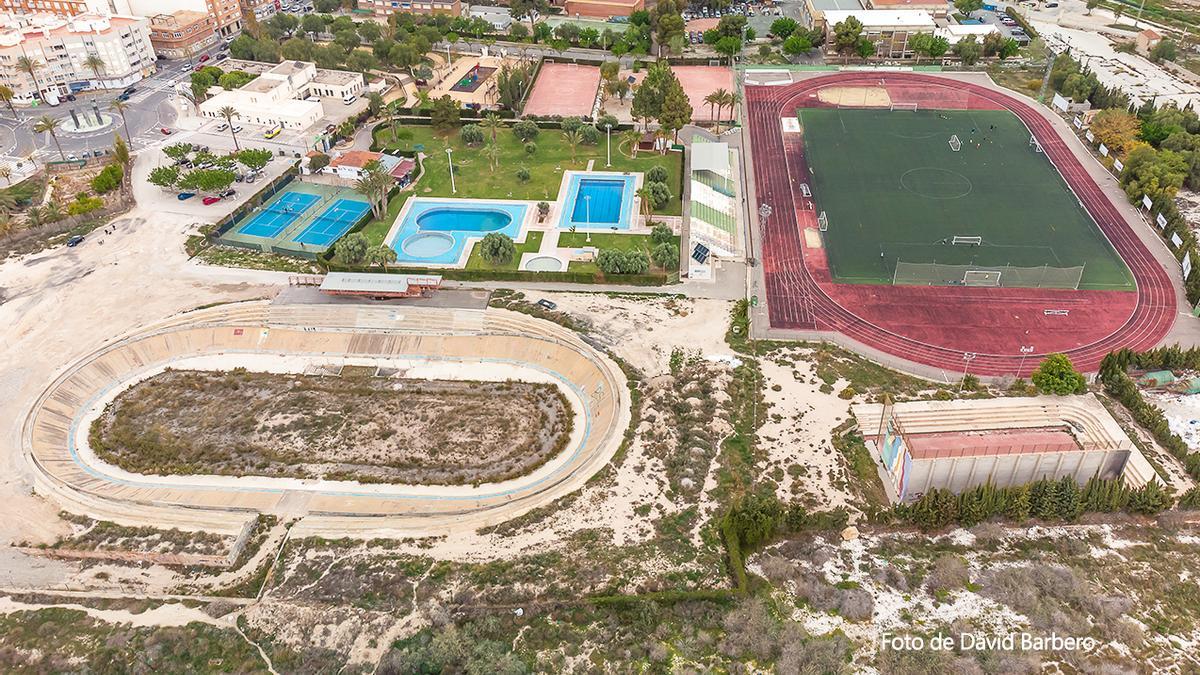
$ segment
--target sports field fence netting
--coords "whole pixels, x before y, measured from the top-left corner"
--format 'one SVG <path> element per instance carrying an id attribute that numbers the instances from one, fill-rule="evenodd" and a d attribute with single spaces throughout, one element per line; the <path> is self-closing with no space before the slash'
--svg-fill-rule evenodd
<path id="1" fill-rule="evenodd" d="M 933 263 L 914 263 L 897 261 L 893 281 L 893 285 L 979 286 L 1066 289 L 1078 289 L 1084 270 L 1084 266 L 1067 267 L 1039 266 L 1034 267 L 961 265 Z"/>

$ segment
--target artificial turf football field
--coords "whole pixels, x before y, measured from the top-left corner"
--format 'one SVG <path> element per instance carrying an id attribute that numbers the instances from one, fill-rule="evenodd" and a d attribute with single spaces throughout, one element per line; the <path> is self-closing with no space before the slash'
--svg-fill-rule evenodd
<path id="1" fill-rule="evenodd" d="M 898 261 L 986 267 L 1059 268 L 1083 267 L 1079 288 L 1101 290 L 1133 290 L 1133 276 L 1047 158 L 1030 147 L 1028 129 L 1009 111 L 926 110 L 910 111 L 804 108 L 797 111 L 803 134 L 804 155 L 816 209 L 827 213 L 828 230 L 822 234 L 833 280 L 845 283 L 892 284 Z M 956 236 L 982 236 L 982 245 L 952 245 L 945 242 Z M 947 142 L 953 134 L 961 140 L 961 151 L 953 152 Z"/>

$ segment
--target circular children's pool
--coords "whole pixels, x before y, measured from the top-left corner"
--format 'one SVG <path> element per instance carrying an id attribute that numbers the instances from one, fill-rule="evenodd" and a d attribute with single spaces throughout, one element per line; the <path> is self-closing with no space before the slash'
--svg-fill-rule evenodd
<path id="1" fill-rule="evenodd" d="M 402 247 L 404 254 L 416 258 L 430 258 L 439 256 L 451 250 L 455 245 L 455 239 L 447 234 L 436 232 L 421 232 L 411 236 L 403 242 Z"/>
<path id="2" fill-rule="evenodd" d="M 562 271 L 564 266 L 563 261 L 558 258 L 550 256 L 539 256 L 529 259 L 526 265 L 526 270 L 533 271 Z"/>

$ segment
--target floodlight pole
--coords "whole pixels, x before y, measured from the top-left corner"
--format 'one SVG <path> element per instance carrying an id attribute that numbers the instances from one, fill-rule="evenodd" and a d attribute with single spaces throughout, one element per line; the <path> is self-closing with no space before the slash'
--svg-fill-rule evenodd
<path id="1" fill-rule="evenodd" d="M 965 352 L 962 357 L 964 361 L 964 367 L 962 379 L 960 381 L 960 386 L 958 392 L 961 394 L 970 362 L 977 357 L 977 353 L 969 352 Z"/>
<path id="2" fill-rule="evenodd" d="M 606 169 L 607 168 L 611 167 L 611 124 L 605 124 L 606 131 L 607 149 Z"/>
<path id="3" fill-rule="evenodd" d="M 1021 357 L 1020 364 L 1018 369 L 1017 378 L 1021 377 L 1021 373 L 1023 369 L 1023 365 L 1025 360 L 1028 355 L 1034 351 L 1034 346 L 1030 345 L 1026 346 L 1020 346 Z"/>
<path id="4" fill-rule="evenodd" d="M 453 149 L 448 147 L 446 150 L 448 161 L 450 175 L 450 179 L 452 184 L 452 194 L 456 194 L 456 189 L 454 177 L 454 173 L 451 154 Z"/>

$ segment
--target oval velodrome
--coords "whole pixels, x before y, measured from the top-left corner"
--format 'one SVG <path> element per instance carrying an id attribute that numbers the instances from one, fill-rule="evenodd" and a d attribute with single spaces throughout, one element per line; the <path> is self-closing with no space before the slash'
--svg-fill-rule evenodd
<path id="1" fill-rule="evenodd" d="M 385 519 L 400 527 L 424 518 L 431 523 L 493 524 L 574 491 L 611 459 L 621 442 L 631 414 L 627 382 L 618 366 L 571 331 L 549 322 L 502 309 L 470 310 L 348 305 L 275 305 L 255 301 L 189 312 L 114 341 L 71 364 L 43 393 L 27 417 L 24 432 L 25 451 L 35 470 L 39 492 L 105 515 L 122 514 L 124 520 L 169 516 L 214 522 L 229 514 L 294 512 L 349 526 L 354 519 Z M 484 485 L 413 486 L 261 477 L 202 476 L 160 476 L 132 474 L 98 460 L 86 446 L 88 422 L 117 391 L 173 365 L 184 367 L 191 363 L 242 365 L 250 354 L 325 364 L 452 361 L 495 374 L 510 364 L 513 380 L 533 371 L 540 380 L 558 383 L 576 410 L 577 430 L 564 453 L 522 478 Z"/>

